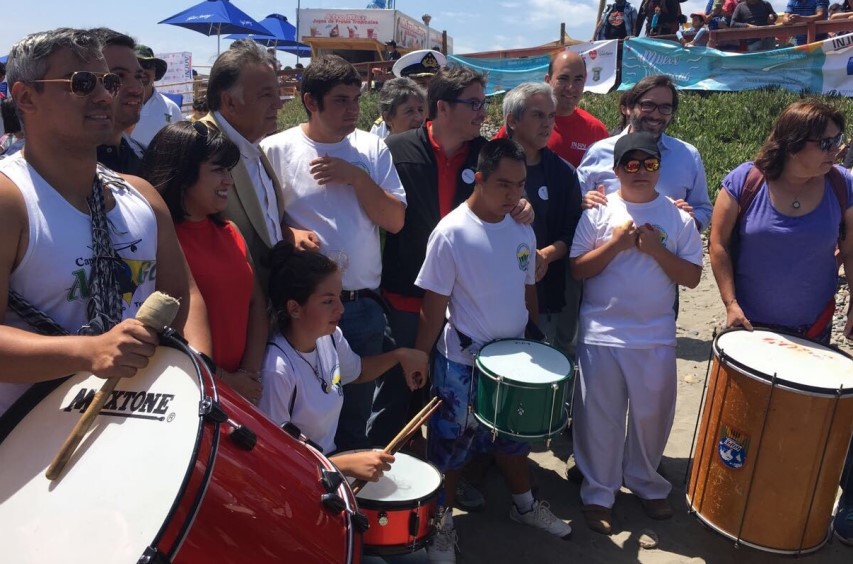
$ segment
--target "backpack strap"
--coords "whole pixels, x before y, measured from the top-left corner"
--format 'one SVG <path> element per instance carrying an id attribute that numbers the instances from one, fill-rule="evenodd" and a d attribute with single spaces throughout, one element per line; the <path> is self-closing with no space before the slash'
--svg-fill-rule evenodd
<path id="1" fill-rule="evenodd" d="M 846 227 L 844 217 L 849 205 L 846 182 L 844 176 L 836 166 L 833 166 L 827 174 L 832 189 L 835 196 L 839 203 L 841 211 L 841 220 L 839 228 L 839 243 L 845 239 L 846 235 Z"/>
<path id="2" fill-rule="evenodd" d="M 293 416 L 293 411 L 295 404 L 297 393 L 297 383 L 298 382 L 294 381 L 293 391 L 290 399 L 288 407 L 288 412 L 291 419 Z M 278 349 L 285 357 L 289 359 L 289 357 L 285 351 L 277 344 L 273 341 L 268 341 L 267 344 L 268 346 L 272 346 Z"/>

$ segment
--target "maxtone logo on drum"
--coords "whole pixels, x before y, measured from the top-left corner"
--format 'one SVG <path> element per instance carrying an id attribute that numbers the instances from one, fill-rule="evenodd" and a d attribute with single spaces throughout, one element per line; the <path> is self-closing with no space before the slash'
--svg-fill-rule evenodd
<path id="1" fill-rule="evenodd" d="M 175 398 L 175 394 L 155 393 L 140 391 L 133 391 L 113 390 L 110 398 L 101 410 L 99 415 L 122 417 L 127 417 L 162 421 L 166 420 L 170 422 L 174 419 L 174 413 L 166 414 L 169 410 L 169 404 Z M 62 411 L 67 412 L 75 411 L 84 412 L 95 397 L 96 389 L 81 388 L 77 394 Z"/>

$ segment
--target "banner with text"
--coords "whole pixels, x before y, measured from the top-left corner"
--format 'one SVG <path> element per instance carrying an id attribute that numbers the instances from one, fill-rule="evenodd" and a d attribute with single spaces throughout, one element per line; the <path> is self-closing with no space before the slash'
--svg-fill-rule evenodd
<path id="1" fill-rule="evenodd" d="M 678 87 L 685 90 L 726 91 L 737 91 L 768 87 L 779 87 L 797 92 L 804 91 L 825 93 L 834 92 L 853 97 L 853 35 L 846 35 L 802 46 L 754 53 L 730 53 L 702 47 L 684 48 L 673 42 L 648 40 L 644 38 L 627 40 L 623 43 L 622 77 L 620 90 L 627 90 L 646 75 L 666 74 L 672 77 Z"/>
<path id="2" fill-rule="evenodd" d="M 156 57 L 163 59 L 167 64 L 167 70 L 160 81 L 154 82 L 159 92 L 165 93 L 178 94 L 183 96 L 183 105 L 187 105 L 191 106 L 193 99 L 192 52 L 178 52 L 176 53 L 162 53 L 156 54 Z"/>

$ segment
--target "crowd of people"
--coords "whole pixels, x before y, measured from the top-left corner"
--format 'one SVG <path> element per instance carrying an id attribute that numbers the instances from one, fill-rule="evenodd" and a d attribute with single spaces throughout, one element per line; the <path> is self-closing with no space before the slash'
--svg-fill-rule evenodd
<path id="1" fill-rule="evenodd" d="M 132 317 L 146 296 L 159 289 L 182 301 L 174 326 L 195 349 L 213 359 L 219 381 L 240 393 L 278 424 L 293 423 L 350 478 L 378 481 L 394 462 L 394 455 L 368 449 L 387 444 L 423 404 L 425 388 L 444 402 L 429 422 L 424 456 L 444 474 L 437 531 L 426 552 L 430 562 L 456 562 L 453 507 L 482 508 L 483 497 L 462 475 L 475 455 L 495 457 L 512 498 L 510 519 L 564 539 L 573 532 L 531 485 L 528 443 L 493 435 L 470 414 L 477 351 L 494 339 L 542 338 L 580 363 L 574 403 L 573 447 L 585 523 L 595 533 L 612 534 L 615 494 L 624 483 L 652 519 L 671 518 L 670 483 L 658 470 L 673 422 L 676 398 L 676 325 L 679 286 L 696 287 L 704 264 L 700 233 L 712 225 L 709 254 L 730 327 L 766 327 L 826 343 L 830 337 L 839 264 L 853 273 L 853 185 L 849 171 L 835 165 L 844 137 L 845 117 L 824 102 L 798 101 L 781 114 L 756 158 L 730 172 L 712 206 L 702 158 L 695 146 L 665 133 L 679 110 L 679 92 L 667 75 L 646 76 L 620 97 L 621 126 L 615 133 L 579 106 L 586 80 L 585 60 L 570 50 L 554 54 L 543 81 L 516 86 L 503 100 L 504 126 L 493 141 L 481 136 L 488 100 L 483 75 L 431 51 L 419 51 L 380 92 L 383 132 L 357 130 L 362 79 L 351 63 L 332 55 L 316 56 L 304 70 L 299 98 L 308 120 L 278 132 L 280 101 L 275 66 L 264 49 L 249 40 L 237 41 L 217 58 L 210 72 L 205 114 L 184 122 L 153 86 L 166 64 L 126 34 L 103 29 L 60 29 L 29 35 L 11 47 L 7 88 L 19 122 L 0 169 L 0 414 L 7 410 L 31 384 L 84 370 L 103 377 L 131 377 L 154 353 L 158 336 Z M 648 31 L 672 32 L 675 1 L 643 2 L 640 14 L 618 0 L 602 25 L 636 35 L 645 19 Z M 837 536 L 853 544 L 853 475 L 849 456 L 834 524 Z M 848 312 L 843 336 L 853 339 L 853 316 Z"/>
<path id="2" fill-rule="evenodd" d="M 606 6 L 595 29 L 594 39 L 625 39 L 644 35 L 648 37 L 666 36 L 677 40 L 685 47 L 706 46 L 709 39 L 708 30 L 744 28 L 770 26 L 779 23 L 805 23 L 811 21 L 853 19 L 853 7 L 850 0 L 830 4 L 829 0 L 789 0 L 783 14 L 778 14 L 768 0 L 708 0 L 704 11 L 687 14 L 682 13 L 679 0 L 641 0 L 637 8 L 628 0 L 618 0 Z M 793 37 L 775 37 L 750 39 L 743 41 L 722 41 L 716 47 L 722 50 L 738 50 L 752 52 L 804 44 L 807 36 L 798 35 Z M 826 34 L 817 35 L 817 40 L 826 39 Z M 691 27 L 682 29 L 689 22 Z"/>

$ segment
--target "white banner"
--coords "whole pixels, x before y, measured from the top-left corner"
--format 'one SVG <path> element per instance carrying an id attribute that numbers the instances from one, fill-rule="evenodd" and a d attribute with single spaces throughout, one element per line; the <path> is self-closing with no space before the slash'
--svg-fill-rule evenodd
<path id="1" fill-rule="evenodd" d="M 853 34 L 849 34 L 838 37 L 828 39 L 822 42 L 822 46 L 825 56 L 823 67 L 823 93 L 835 92 L 846 97 L 853 97 Z"/>
<path id="2" fill-rule="evenodd" d="M 167 64 L 167 70 L 165 74 L 155 85 L 160 92 L 166 93 L 179 94 L 183 96 L 183 105 L 191 106 L 193 101 L 192 52 L 178 52 L 176 53 L 163 53 L 155 54 L 156 57 L 164 60 Z"/>
<path id="3" fill-rule="evenodd" d="M 394 38 L 394 10 L 365 9 L 361 10 L 346 10 L 300 9 L 299 14 L 298 38 L 305 37 L 340 38 L 360 38 L 375 39 L 383 43 Z"/>
<path id="4" fill-rule="evenodd" d="M 584 91 L 603 94 L 608 92 L 616 85 L 617 63 L 617 58 L 619 46 L 618 40 L 606 40 L 602 41 L 588 42 L 566 47 L 570 50 L 581 54 L 586 64 L 587 77 Z"/>

